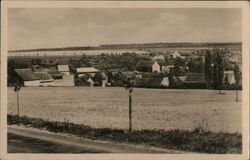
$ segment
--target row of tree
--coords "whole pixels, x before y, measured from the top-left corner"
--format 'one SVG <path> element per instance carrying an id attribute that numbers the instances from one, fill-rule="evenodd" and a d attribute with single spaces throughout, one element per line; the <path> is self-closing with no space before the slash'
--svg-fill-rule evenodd
<path id="1" fill-rule="evenodd" d="M 206 50 L 205 57 L 205 76 L 207 84 L 207 88 L 209 89 L 211 88 L 219 90 L 219 94 L 220 93 L 224 86 L 224 72 L 225 68 L 224 55 L 222 50 L 218 49 L 213 49 L 215 50 Z M 237 96 L 238 96 L 238 92 L 237 90 L 239 89 L 241 78 L 241 74 L 239 66 L 235 62 L 235 66 L 233 71 L 234 73 L 235 83 L 235 87 L 237 92 Z"/>

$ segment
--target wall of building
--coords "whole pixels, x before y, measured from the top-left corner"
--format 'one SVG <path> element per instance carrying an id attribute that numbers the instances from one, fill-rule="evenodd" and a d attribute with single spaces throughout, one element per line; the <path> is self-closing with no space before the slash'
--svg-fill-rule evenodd
<path id="1" fill-rule="evenodd" d="M 152 66 L 152 72 L 160 72 L 160 66 L 156 61 Z"/>
<path id="2" fill-rule="evenodd" d="M 39 86 L 40 84 L 40 80 L 35 80 L 33 81 L 24 81 L 24 86 L 28 86 L 26 87 L 33 86 Z"/>

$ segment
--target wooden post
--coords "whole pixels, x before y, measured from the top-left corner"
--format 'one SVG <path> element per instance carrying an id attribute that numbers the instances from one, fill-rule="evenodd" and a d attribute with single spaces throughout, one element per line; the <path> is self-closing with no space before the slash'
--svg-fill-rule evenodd
<path id="1" fill-rule="evenodd" d="M 132 130 L 132 94 L 131 96 L 132 92 L 129 88 L 129 132 L 133 131 Z"/>
<path id="2" fill-rule="evenodd" d="M 238 101 L 238 89 L 236 89 L 236 101 Z"/>
<path id="3" fill-rule="evenodd" d="M 17 114 L 19 118 L 19 93 L 18 95 L 19 91 L 15 92 L 17 93 L 17 109 L 18 113 Z"/>

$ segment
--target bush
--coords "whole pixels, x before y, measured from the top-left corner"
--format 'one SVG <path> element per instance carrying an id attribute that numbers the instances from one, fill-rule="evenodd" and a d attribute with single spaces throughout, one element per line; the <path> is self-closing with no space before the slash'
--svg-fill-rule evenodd
<path id="1" fill-rule="evenodd" d="M 120 129 L 100 128 L 92 128 L 88 126 L 83 125 L 79 125 L 67 122 L 57 122 L 49 121 L 37 118 L 21 117 L 14 115 L 8 115 L 8 125 L 18 124 L 22 124 L 26 126 L 30 126 L 36 128 L 44 128 L 52 132 L 59 132 L 71 134 L 79 136 L 86 138 L 100 140 L 111 140 L 117 142 L 126 142 L 134 144 L 140 144 L 170 149 L 199 152 L 210 153 L 224 154 L 225 153 L 242 153 L 242 138 L 241 134 L 237 133 L 222 133 L 224 132 L 216 133 L 197 129 L 193 131 L 178 130 L 171 130 L 167 131 L 163 130 L 145 130 L 129 132 Z"/>

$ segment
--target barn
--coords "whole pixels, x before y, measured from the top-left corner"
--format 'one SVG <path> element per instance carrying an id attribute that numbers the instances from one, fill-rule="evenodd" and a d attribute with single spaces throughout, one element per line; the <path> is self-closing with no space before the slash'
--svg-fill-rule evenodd
<path id="1" fill-rule="evenodd" d="M 35 72 L 29 68 L 25 69 L 15 69 L 17 83 L 18 83 L 24 86 L 49 86 L 54 84 L 54 79 L 46 72 Z"/>

